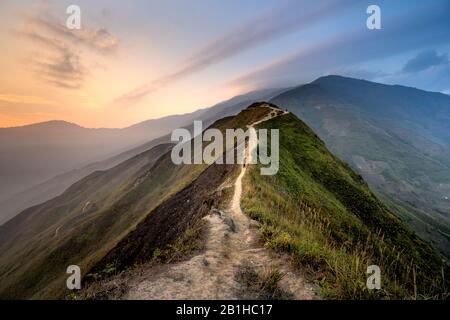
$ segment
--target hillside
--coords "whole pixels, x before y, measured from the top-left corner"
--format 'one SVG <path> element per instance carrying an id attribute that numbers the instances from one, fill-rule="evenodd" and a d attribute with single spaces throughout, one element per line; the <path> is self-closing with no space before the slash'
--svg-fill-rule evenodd
<path id="1" fill-rule="evenodd" d="M 286 91 L 270 101 L 281 105 L 301 118 L 321 137 L 332 152 L 351 165 L 353 169 L 360 173 L 385 204 L 422 236 L 430 241 L 445 254 L 450 254 L 450 147 L 449 143 L 450 97 L 444 94 L 429 92 L 407 87 L 386 85 L 338 76 L 326 76 L 311 83 Z"/>
<path id="2" fill-rule="evenodd" d="M 185 286 L 190 276 L 202 277 L 204 271 L 224 267 L 217 297 L 264 298 L 293 298 L 283 288 L 300 288 L 292 291 L 303 293 L 296 298 L 311 298 L 312 287 L 318 286 L 323 298 L 442 298 L 448 296 L 448 283 L 443 283 L 442 274 L 448 274 L 447 268 L 432 248 L 412 232 L 371 192 L 366 183 L 343 162 L 331 154 L 314 132 L 292 114 L 283 112 L 265 103 L 256 103 L 235 116 L 220 119 L 213 126 L 223 131 L 227 128 L 242 128 L 275 115 L 255 127 L 280 129 L 280 170 L 276 176 L 260 176 L 257 165 L 173 165 L 170 159 L 170 145 L 159 145 L 107 171 L 94 173 L 76 183 L 61 195 L 43 204 L 28 209 L 0 228 L 0 298 L 61 298 L 65 296 L 76 298 L 149 298 L 179 297 L 184 291 L 176 291 L 178 287 L 187 288 L 188 292 L 202 292 L 201 287 Z M 65 288 L 65 266 L 75 263 L 82 268 L 86 290 L 74 295 Z M 366 269 L 369 264 L 377 264 L 382 268 L 383 290 L 371 291 L 365 288 Z M 201 283 L 214 288 L 215 280 L 205 278 Z M 167 279 L 164 271 L 185 276 Z M 243 212 L 258 222 L 239 216 L 240 206 Z M 240 181 L 242 180 L 243 196 L 240 201 Z M 276 265 L 268 270 L 268 260 Z M 212 261 L 211 253 L 220 254 Z M 215 251 L 217 240 L 220 250 Z"/>
<path id="3" fill-rule="evenodd" d="M 448 293 L 448 284 L 443 284 L 441 271 L 449 266 L 443 266 L 439 257 L 430 246 L 418 237 L 385 206 L 376 198 L 362 178 L 347 165 L 329 152 L 324 144 L 310 128 L 292 114 L 287 115 L 262 123 L 259 127 L 270 128 L 280 128 L 280 170 L 276 176 L 260 176 L 256 167 L 252 168 L 245 182 L 245 190 L 243 204 L 244 211 L 254 219 L 261 222 L 266 246 L 292 255 L 296 264 L 308 268 L 314 279 L 320 283 L 322 296 L 330 298 L 360 299 L 371 298 L 414 298 L 414 286 L 417 290 L 416 296 L 429 297 L 445 297 Z M 371 291 L 366 289 L 365 282 L 367 278 L 366 267 L 372 264 L 379 265 L 382 271 L 383 286 L 381 291 Z M 412 278 L 415 271 L 416 281 Z"/>
<path id="4" fill-rule="evenodd" d="M 110 249 L 144 217 L 146 213 L 172 194 L 182 188 L 198 174 L 201 166 L 185 167 L 175 167 L 165 152 L 171 145 L 159 145 L 107 171 L 97 171 L 79 181 L 66 190 L 63 194 L 40 205 L 31 207 L 0 227 L 0 277 L 2 281 L 0 297 L 51 297 L 56 295 L 64 283 L 65 274 L 60 272 L 71 262 L 78 264 L 84 269 Z M 160 158 L 165 154 L 167 159 Z"/>
<path id="5" fill-rule="evenodd" d="M 12 128 L 0 128 L 0 174 L 2 178 L 0 185 L 0 201 L 5 200 L 17 193 L 67 171 L 80 168 L 96 161 L 105 159 L 151 139 L 160 136 L 156 130 L 139 131 L 120 129 L 94 129 L 86 128 L 70 123 L 62 121 L 50 121 L 48 122 Z M 0 223 L 3 222 L 2 215 L 0 211 Z"/>

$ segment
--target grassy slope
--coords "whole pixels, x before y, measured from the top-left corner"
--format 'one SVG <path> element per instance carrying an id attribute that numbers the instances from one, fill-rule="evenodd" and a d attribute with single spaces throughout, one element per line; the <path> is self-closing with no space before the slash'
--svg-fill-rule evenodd
<path id="1" fill-rule="evenodd" d="M 150 150 L 105 172 L 95 172 L 72 186 L 60 196 L 41 205 L 30 208 L 3 227 L 2 234 L 11 233 L 7 241 L 11 245 L 3 245 L 0 260 L 0 298 L 52 298 L 59 297 L 64 293 L 67 265 L 74 264 L 79 265 L 83 273 L 99 260 L 127 234 L 156 206 L 184 187 L 199 175 L 205 166 L 199 165 L 187 166 L 174 166 L 170 160 L 170 152 L 161 156 L 161 152 L 153 153 L 150 158 L 146 157 Z M 84 213 L 83 208 L 88 200 L 91 204 Z M 61 227 L 56 236 L 56 228 Z M 160 145 L 157 150 L 162 151 Z"/>
<path id="2" fill-rule="evenodd" d="M 442 268 L 440 258 L 430 246 L 416 236 L 374 196 L 360 176 L 356 174 L 344 163 L 329 153 L 324 144 L 306 125 L 292 114 L 288 114 L 261 124 L 262 128 L 280 128 L 280 170 L 276 176 L 261 176 L 255 166 L 245 180 L 245 192 L 243 202 L 244 211 L 252 217 L 262 222 L 266 245 L 272 248 L 290 252 L 298 265 L 309 267 L 322 289 L 322 296 L 330 298 L 383 298 L 444 297 L 448 292 L 448 286 L 442 284 Z M 366 267 L 372 264 L 380 265 L 382 272 L 382 291 L 366 290 Z"/>
<path id="3" fill-rule="evenodd" d="M 450 185 L 449 167 L 449 149 L 436 143 L 424 134 L 425 129 L 416 130 L 414 122 L 409 122 L 384 115 L 380 110 L 387 112 L 400 104 L 407 110 L 408 103 L 414 102 L 414 110 L 422 110 L 432 102 L 411 98 L 412 93 L 407 90 L 404 101 L 399 101 L 398 94 L 391 97 L 382 92 L 375 94 L 369 90 L 372 100 L 364 98 L 357 86 L 342 84 L 343 88 L 335 89 L 329 82 L 317 81 L 289 91 L 273 99 L 274 103 L 287 108 L 306 122 L 327 144 L 332 152 L 351 165 L 356 170 L 362 174 L 367 182 L 381 196 L 385 204 L 422 236 L 445 254 L 450 255 L 449 239 L 450 227 L 447 216 L 449 203 L 443 200 L 446 186 Z M 399 89 L 394 86 L 380 86 L 385 90 L 395 91 Z M 371 90 L 377 91 L 378 85 L 369 83 Z M 437 94 L 422 92 L 425 96 Z M 339 79 L 335 85 L 342 85 Z M 419 90 L 411 89 L 414 93 Z"/>

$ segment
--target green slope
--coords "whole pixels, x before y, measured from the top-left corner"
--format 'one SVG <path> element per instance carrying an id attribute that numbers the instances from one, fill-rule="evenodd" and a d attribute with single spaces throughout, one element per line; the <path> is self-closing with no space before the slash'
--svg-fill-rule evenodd
<path id="1" fill-rule="evenodd" d="M 257 167 L 252 169 L 246 179 L 245 195 L 243 201 L 244 211 L 252 217 L 262 222 L 266 245 L 275 249 L 290 252 L 299 266 L 306 267 L 322 288 L 322 296 L 334 298 L 408 298 L 416 296 L 442 298 L 448 296 L 448 283 L 443 285 L 442 272 L 444 267 L 440 258 L 430 246 L 418 237 L 376 198 L 362 178 L 346 164 L 331 154 L 317 135 L 300 120 L 290 113 L 262 124 L 259 127 L 280 129 L 280 170 L 276 176 L 261 176 Z M 380 266 L 382 273 L 382 291 L 371 291 L 366 288 L 366 267 L 372 264 Z"/>
<path id="2" fill-rule="evenodd" d="M 277 104 L 288 109 L 305 121 L 325 142 L 332 152 L 351 165 L 354 170 L 361 174 L 371 187 L 394 212 L 443 253 L 450 255 L 450 242 L 447 236 L 450 232 L 450 147 L 448 142 L 450 111 L 450 97 L 439 93 L 434 93 L 406 87 L 385 85 L 366 81 L 336 76 L 329 76 L 285 92 L 271 100 Z"/>

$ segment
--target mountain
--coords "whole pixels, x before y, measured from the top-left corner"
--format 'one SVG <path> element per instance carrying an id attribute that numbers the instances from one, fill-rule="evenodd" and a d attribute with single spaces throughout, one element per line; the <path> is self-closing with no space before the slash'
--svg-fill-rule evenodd
<path id="1" fill-rule="evenodd" d="M 5 222 L 26 208 L 48 200 L 60 194 L 73 183 L 97 170 L 106 170 L 138 154 L 159 143 L 170 141 L 169 133 L 176 128 L 191 126 L 194 120 L 202 120 L 205 125 L 209 125 L 219 118 L 235 114 L 255 100 L 267 100 L 280 93 L 285 89 L 265 89 L 251 92 L 237 96 L 208 108 L 198 110 L 187 114 L 170 116 L 157 119 L 148 120 L 123 129 L 89 129 L 61 121 L 54 121 L 16 128 L 0 129 L 0 174 L 3 178 L 0 182 L 0 224 Z"/>
<path id="2" fill-rule="evenodd" d="M 393 86 L 337 76 L 326 76 L 310 83 L 288 90 L 271 100 L 273 103 L 281 105 L 300 117 L 324 140 L 330 150 L 351 165 L 353 169 L 360 173 L 380 198 L 399 216 L 408 223 L 423 237 L 429 240 L 444 253 L 450 255 L 450 97 L 444 94 L 429 92 L 397 85 Z"/>
<path id="3" fill-rule="evenodd" d="M 77 169 L 98 161 L 111 157 L 162 135 L 169 133 L 171 129 L 191 121 L 191 116 L 175 116 L 164 118 L 122 129 L 94 129 L 86 128 L 70 123 L 62 121 L 52 121 L 19 127 L 9 128 L 0 128 L 0 174 L 2 178 L 0 184 L 0 200 L 5 200 L 18 192 L 43 182 L 57 175 L 62 174 L 70 170 Z"/>
<path id="4" fill-rule="evenodd" d="M 59 195 L 71 185 L 81 179 L 96 171 L 101 171 L 109 169 L 157 145 L 169 142 L 170 136 L 164 136 L 153 140 L 149 142 L 104 160 L 95 162 L 80 168 L 72 170 L 56 176 L 46 181 L 18 193 L 4 201 L 0 202 L 0 224 L 4 223 L 22 211 L 30 207 L 44 202 Z"/>
<path id="5" fill-rule="evenodd" d="M 260 124 L 259 127 L 270 129 L 280 129 L 280 166 L 278 174 L 271 176 L 261 176 L 257 167 L 253 168 L 247 177 L 245 185 L 245 194 L 242 205 L 246 213 L 262 224 L 262 231 L 266 246 L 282 252 L 288 252 L 299 266 L 307 268 L 321 285 L 321 296 L 328 298 L 363 299 L 372 298 L 414 298 L 414 287 L 425 297 L 445 297 L 448 293 L 448 285 L 438 272 L 448 273 L 448 267 L 430 245 L 422 240 L 372 193 L 367 183 L 344 162 L 328 151 L 325 144 L 306 124 L 291 113 Z M 368 265 L 378 265 L 382 271 L 382 291 L 366 290 L 367 269 Z M 418 274 L 416 281 L 411 274 L 412 270 Z"/>
<path id="6" fill-rule="evenodd" d="M 274 105 L 256 103 L 236 115 L 220 119 L 211 126 L 223 131 L 228 128 L 243 128 L 254 123 L 257 128 L 280 129 L 280 170 L 275 176 L 260 176 L 259 165 L 250 165 L 247 175 L 241 165 L 174 165 L 171 159 L 171 144 L 160 144 L 106 171 L 97 171 L 77 182 L 59 196 L 22 212 L 0 228 L 0 298 L 15 298 L 110 297 L 101 288 L 111 278 L 116 291 L 128 290 L 116 282 L 128 274 L 127 283 L 134 283 L 133 270 L 150 270 L 150 287 L 158 274 L 156 270 L 170 267 L 172 261 L 180 261 L 207 249 L 201 245 L 205 238 L 216 238 L 223 220 L 230 229 L 220 246 L 230 245 L 229 241 L 238 241 L 237 251 L 257 257 L 268 249 L 290 256 L 283 264 L 305 268 L 319 285 L 322 297 L 341 298 L 402 298 L 421 297 L 442 298 L 448 294 L 447 266 L 430 246 L 418 237 L 381 202 L 376 198 L 362 178 L 347 165 L 329 152 L 317 135 L 292 113 L 284 113 Z M 239 179 L 243 179 L 243 200 L 236 205 L 255 220 L 265 242 L 264 249 L 247 250 L 247 243 L 240 233 L 249 234 L 252 223 L 242 223 L 233 216 L 222 220 L 221 214 L 233 209 Z M 65 287 L 66 267 L 72 264 L 80 265 L 87 288 L 74 296 Z M 383 271 L 383 290 L 373 292 L 365 287 L 367 265 L 379 265 Z M 243 280 L 251 272 L 235 274 L 233 269 L 221 275 L 221 283 L 252 282 Z M 190 268 L 209 268 L 211 262 L 194 259 L 186 262 Z M 196 291 L 207 279 L 203 279 L 183 288 Z M 225 267 L 230 256 L 224 255 L 215 258 Z M 171 281 L 183 281 L 183 275 L 175 276 Z M 157 266 L 162 256 L 165 264 Z M 277 271 L 269 273 L 279 279 Z"/>

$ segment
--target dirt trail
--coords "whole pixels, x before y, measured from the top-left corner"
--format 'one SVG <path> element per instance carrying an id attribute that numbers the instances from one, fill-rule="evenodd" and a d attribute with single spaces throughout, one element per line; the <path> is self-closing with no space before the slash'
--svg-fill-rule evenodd
<path id="1" fill-rule="evenodd" d="M 229 209 L 224 211 L 212 210 L 211 214 L 204 218 L 207 222 L 207 233 L 206 248 L 203 253 L 179 263 L 161 266 L 145 270 L 142 274 L 129 282 L 129 289 L 123 298 L 128 299 L 246 299 L 258 298 L 249 296 L 245 283 L 237 277 L 245 267 L 259 273 L 266 267 L 271 266 L 276 268 L 282 272 L 284 276 L 279 283 L 280 288 L 293 299 L 317 299 L 312 286 L 306 282 L 301 273 L 293 267 L 288 257 L 284 255 L 277 254 L 265 248 L 261 245 L 258 223 L 247 217 L 241 210 L 242 180 L 249 165 L 244 165 L 234 184 L 234 192 Z M 257 145 L 256 130 L 252 127 L 258 123 L 254 123 L 250 128 L 254 139 L 250 138 L 245 163 L 250 162 L 254 149 Z M 267 120 L 276 114 L 271 114 L 260 122 Z"/>

